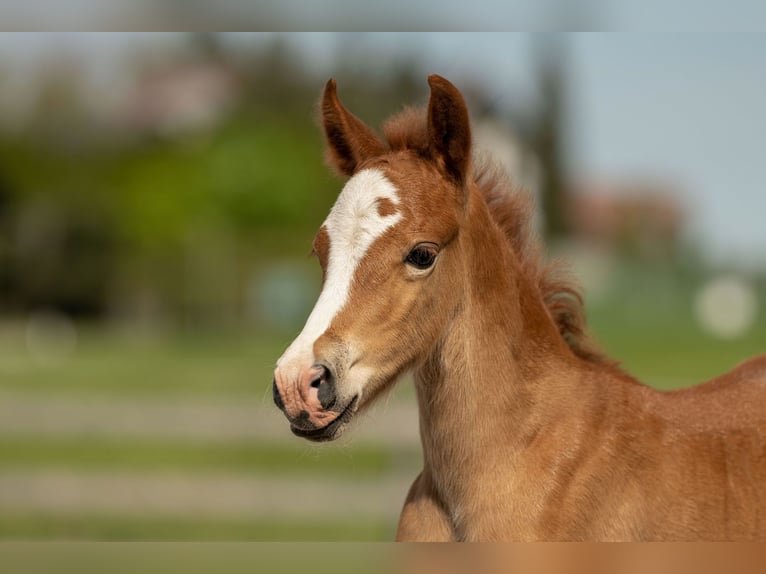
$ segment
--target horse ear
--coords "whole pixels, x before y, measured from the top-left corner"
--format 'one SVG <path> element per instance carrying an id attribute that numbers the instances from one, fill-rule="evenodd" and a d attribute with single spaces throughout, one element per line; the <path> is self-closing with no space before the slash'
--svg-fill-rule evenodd
<path id="1" fill-rule="evenodd" d="M 433 156 L 442 160 L 449 175 L 453 177 L 461 185 L 465 180 L 470 167 L 471 137 L 468 110 L 462 95 L 456 87 L 443 77 L 433 74 L 428 77 L 428 81 L 431 91 L 428 109 L 428 129 L 429 145 Z"/>
<path id="2" fill-rule="evenodd" d="M 325 86 L 321 102 L 322 123 L 328 147 L 328 156 L 331 163 L 337 170 L 346 175 L 352 175 L 360 164 L 366 159 L 382 154 L 385 150 L 384 146 L 374 132 L 359 119 L 347 110 L 338 99 L 335 79 L 330 79 Z"/>

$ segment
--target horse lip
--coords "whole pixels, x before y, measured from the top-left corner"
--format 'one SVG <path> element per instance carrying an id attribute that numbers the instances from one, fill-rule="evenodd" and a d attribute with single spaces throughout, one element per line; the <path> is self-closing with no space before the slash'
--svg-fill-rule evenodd
<path id="1" fill-rule="evenodd" d="M 333 440 L 336 436 L 337 430 L 353 416 L 356 410 L 356 405 L 358 401 L 359 395 L 356 395 L 347 405 L 335 419 L 327 425 L 321 428 L 309 430 L 305 430 L 291 425 L 291 430 L 293 434 L 299 437 L 318 442 Z"/>

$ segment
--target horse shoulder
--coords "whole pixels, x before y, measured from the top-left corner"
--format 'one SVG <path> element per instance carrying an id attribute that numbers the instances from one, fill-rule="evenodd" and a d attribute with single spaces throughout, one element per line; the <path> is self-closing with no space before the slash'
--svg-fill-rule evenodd
<path id="1" fill-rule="evenodd" d="M 426 471 L 423 471 L 414 481 L 408 493 L 400 518 L 396 536 L 396 541 L 413 542 L 455 541 L 455 538 L 450 519 L 433 486 Z"/>

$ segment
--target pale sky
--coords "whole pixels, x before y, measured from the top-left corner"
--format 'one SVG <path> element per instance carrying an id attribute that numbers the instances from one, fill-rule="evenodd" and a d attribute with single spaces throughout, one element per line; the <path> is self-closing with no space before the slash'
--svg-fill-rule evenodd
<path id="1" fill-rule="evenodd" d="M 566 39 L 569 95 L 567 106 L 568 171 L 575 176 L 624 180 L 639 176 L 670 181 L 684 191 L 683 201 L 690 208 L 690 234 L 716 260 L 740 260 L 766 267 L 766 186 L 763 173 L 766 155 L 766 34 L 597 34 L 571 36 Z M 452 34 L 290 34 L 283 35 L 308 61 L 320 87 L 323 79 L 337 72 L 336 57 L 351 50 L 369 70 L 386 69 L 395 57 L 413 56 L 423 72 L 424 98 L 426 94 L 425 74 L 437 72 L 459 83 L 470 80 L 484 85 L 499 106 L 533 108 L 537 97 L 532 58 L 538 45 L 551 40 L 550 36 L 506 33 Z M 119 84 L 120 66 L 135 49 L 162 51 L 178 40 L 168 35 L 98 35 L 0 35 L 0 69 L 8 78 L 21 80 L 33 64 L 55 53 L 67 53 L 87 63 L 96 90 Z M 260 42 L 269 38 L 235 35 L 231 42 Z"/>

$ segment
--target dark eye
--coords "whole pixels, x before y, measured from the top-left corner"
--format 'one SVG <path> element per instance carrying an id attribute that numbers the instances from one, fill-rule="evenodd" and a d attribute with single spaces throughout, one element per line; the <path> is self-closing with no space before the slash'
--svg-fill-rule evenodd
<path id="1" fill-rule="evenodd" d="M 432 266 L 435 260 L 437 253 L 437 247 L 432 244 L 420 244 L 413 248 L 407 256 L 405 262 L 419 269 L 426 269 Z"/>

